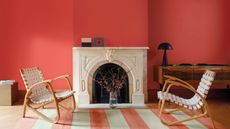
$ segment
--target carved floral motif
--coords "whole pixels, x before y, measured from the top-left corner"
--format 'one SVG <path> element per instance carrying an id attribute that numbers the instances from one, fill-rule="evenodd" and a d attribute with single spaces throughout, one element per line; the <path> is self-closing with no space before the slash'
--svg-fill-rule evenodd
<path id="1" fill-rule="evenodd" d="M 110 62 L 112 62 L 114 58 L 113 55 L 115 51 L 116 50 L 111 49 L 107 49 L 109 50 L 106 50 L 105 59 Z"/>

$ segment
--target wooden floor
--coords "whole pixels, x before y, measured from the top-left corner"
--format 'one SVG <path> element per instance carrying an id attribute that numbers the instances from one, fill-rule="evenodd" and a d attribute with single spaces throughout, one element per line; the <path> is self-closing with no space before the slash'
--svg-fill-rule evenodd
<path id="1" fill-rule="evenodd" d="M 225 100 L 221 99 L 211 99 L 213 100 L 208 100 L 208 102 L 211 112 L 213 119 L 225 125 L 225 127 L 230 128 L 230 99 Z M 19 103 L 13 106 L 0 106 L 0 129 L 13 129 L 13 128 L 19 119 L 21 119 L 22 113 L 22 106 L 21 102 L 17 102 Z M 152 108 L 156 108 L 157 107 L 157 103 L 152 103 L 154 104 L 148 104 L 148 106 Z"/>

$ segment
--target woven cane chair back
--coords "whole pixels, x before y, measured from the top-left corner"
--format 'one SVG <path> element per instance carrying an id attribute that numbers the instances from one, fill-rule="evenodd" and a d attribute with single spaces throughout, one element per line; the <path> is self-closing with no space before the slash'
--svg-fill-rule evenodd
<path id="1" fill-rule="evenodd" d="M 203 75 L 197 89 L 197 91 L 202 97 L 206 98 L 208 94 L 209 90 L 211 86 L 215 76 L 215 72 L 207 70 Z M 190 109 L 196 110 L 199 109 L 203 106 L 203 102 L 201 100 L 200 96 L 196 94 L 192 97 L 192 98 L 187 100 L 187 104 L 188 105 L 184 106 Z"/>
<path id="2" fill-rule="evenodd" d="M 198 94 L 199 93 L 205 98 L 207 97 L 208 93 L 214 79 L 215 75 L 216 74 L 212 71 L 207 70 L 203 75 L 197 89 Z"/>
<path id="3" fill-rule="evenodd" d="M 20 69 L 21 75 L 24 81 L 24 83 L 26 87 L 27 91 L 33 84 L 44 81 L 44 78 L 39 68 L 35 67 L 31 68 Z M 42 83 L 42 84 L 37 85 L 31 89 L 32 93 L 30 97 L 32 101 L 37 102 L 38 97 L 39 98 L 42 98 L 46 96 L 48 97 L 48 96 L 50 97 L 51 95 L 49 91 L 46 87 L 46 84 Z"/>

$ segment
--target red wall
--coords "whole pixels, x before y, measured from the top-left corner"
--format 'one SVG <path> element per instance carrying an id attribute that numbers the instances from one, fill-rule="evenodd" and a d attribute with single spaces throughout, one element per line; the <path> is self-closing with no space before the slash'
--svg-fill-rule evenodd
<path id="1" fill-rule="evenodd" d="M 171 43 L 174 49 L 174 50 L 168 52 L 168 59 L 170 64 L 191 63 L 195 64 L 198 63 L 211 63 L 230 64 L 230 36 L 229 38 L 230 30 L 230 18 L 229 11 L 230 3 L 226 0 L 172 0 L 174 1 L 166 0 L 149 0 L 149 47 L 151 48 L 149 52 L 149 64 L 148 69 L 153 72 L 152 66 L 158 64 L 162 64 L 162 51 L 157 50 L 157 47 L 160 42 L 166 41 Z M 159 88 L 152 80 L 153 77 L 152 72 L 148 72 L 148 83 L 150 88 Z"/>
<path id="2" fill-rule="evenodd" d="M 0 79 L 13 79 L 19 81 L 20 89 L 25 89 L 23 84 L 19 72 L 19 68 L 29 67 L 34 66 L 38 66 L 44 71 L 45 77 L 49 78 L 54 77 L 61 74 L 68 73 L 72 73 L 72 54 L 71 49 L 74 44 L 73 32 L 74 28 L 73 19 L 73 0 L 7 0 L 5 1 L 1 1 L 0 5 L 5 8 L 0 8 L 4 13 L 1 14 L 1 20 L 1 35 L 3 35 L 0 40 L 1 54 L 0 52 L 1 57 L 0 61 L 1 65 L 0 70 Z"/>
<path id="3" fill-rule="evenodd" d="M 80 37 L 105 37 L 105 46 L 147 46 L 148 40 L 148 8 L 147 0 L 76 0 L 75 15 L 75 41 L 80 42 Z M 81 46 L 78 42 L 77 46 Z"/>
<path id="4" fill-rule="evenodd" d="M 99 36 L 105 38 L 105 46 L 147 46 L 148 40 L 148 15 L 147 0 L 115 0 L 117 1 L 99 0 L 38 0 L 34 1 L 28 0 L 10 0 L 8 1 L 1 1 L 2 9 L 5 13 L 1 14 L 4 18 L 1 22 L 1 27 L 5 27 L 3 32 L 1 28 L 1 34 L 5 35 L 0 39 L 1 46 L 4 46 L 4 50 L 1 53 L 0 79 L 13 79 L 19 81 L 19 89 L 24 89 L 21 78 L 18 72 L 19 68 L 35 66 L 40 66 L 46 78 L 51 78 L 61 74 L 67 73 L 72 74 L 72 47 L 81 45 L 79 41 L 81 37 L 95 37 Z"/>
<path id="5" fill-rule="evenodd" d="M 168 52 L 169 63 L 230 63 L 230 41 L 229 37 L 230 27 L 229 11 L 230 3 L 226 0 L 155 0 L 117 0 L 115 1 L 101 0 L 9 0 L 0 2 L 0 79 L 13 79 L 19 82 L 20 89 L 24 89 L 18 70 L 19 68 L 35 66 L 39 66 L 43 70 L 45 77 L 50 78 L 61 74 L 72 73 L 72 46 L 80 46 L 80 37 L 105 37 L 105 46 L 149 46 L 148 71 L 148 82 L 149 88 L 158 88 L 157 84 L 153 82 L 152 67 L 161 63 L 162 59 L 162 52 L 157 50 L 157 47 L 160 42 L 167 41 L 173 45 L 174 50 Z"/>

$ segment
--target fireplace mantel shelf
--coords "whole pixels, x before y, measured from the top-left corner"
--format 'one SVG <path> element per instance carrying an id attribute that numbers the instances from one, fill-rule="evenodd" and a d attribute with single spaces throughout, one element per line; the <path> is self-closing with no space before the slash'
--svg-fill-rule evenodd
<path id="1" fill-rule="evenodd" d="M 139 50 L 144 49 L 149 49 L 149 47 L 73 47 L 73 49 L 75 49 L 80 50 L 78 49 L 83 50 L 88 50 L 92 49 L 90 50 L 101 49 L 124 49 L 122 50 L 127 49 L 137 49 L 137 50 L 141 49 Z"/>

